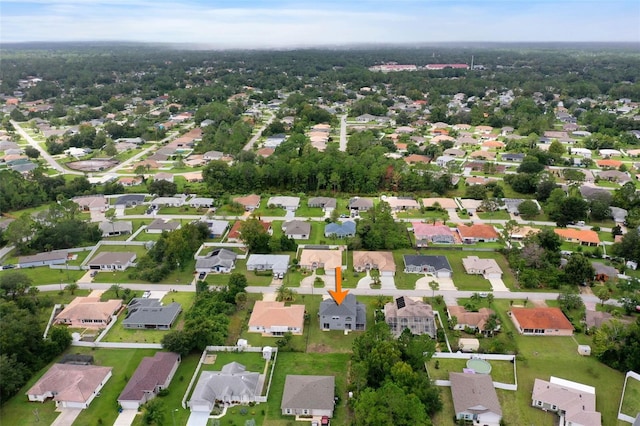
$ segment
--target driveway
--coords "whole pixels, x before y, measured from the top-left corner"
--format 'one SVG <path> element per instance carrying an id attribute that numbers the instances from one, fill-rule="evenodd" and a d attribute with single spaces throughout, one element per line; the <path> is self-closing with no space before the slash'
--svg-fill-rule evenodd
<path id="1" fill-rule="evenodd" d="M 83 409 L 67 408 L 59 408 L 60 413 L 51 426 L 71 426 L 76 419 L 79 415 Z"/>
<path id="2" fill-rule="evenodd" d="M 130 426 L 133 422 L 138 411 L 130 409 L 126 409 L 121 412 L 117 418 L 113 426 Z"/>
<path id="3" fill-rule="evenodd" d="M 394 277 L 388 276 L 380 276 L 381 286 L 381 290 L 394 290 L 396 289 Z"/>
<path id="4" fill-rule="evenodd" d="M 506 286 L 501 278 L 492 278 L 494 279 L 489 279 L 489 283 L 490 281 L 492 287 L 492 291 L 496 292 L 497 291 L 508 292 L 511 290 L 510 289 L 506 287 Z"/>
<path id="5" fill-rule="evenodd" d="M 187 426 L 207 426 L 208 421 L 209 417 L 209 413 L 201 412 L 192 412 L 189 417 L 187 424 Z"/>

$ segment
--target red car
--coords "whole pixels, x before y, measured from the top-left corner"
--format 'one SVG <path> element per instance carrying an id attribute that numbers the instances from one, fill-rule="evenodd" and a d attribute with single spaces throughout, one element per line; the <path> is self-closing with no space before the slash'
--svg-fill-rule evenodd
<path id="1" fill-rule="evenodd" d="M 322 416 L 321 421 L 321 425 L 330 425 L 329 418 L 328 416 Z"/>

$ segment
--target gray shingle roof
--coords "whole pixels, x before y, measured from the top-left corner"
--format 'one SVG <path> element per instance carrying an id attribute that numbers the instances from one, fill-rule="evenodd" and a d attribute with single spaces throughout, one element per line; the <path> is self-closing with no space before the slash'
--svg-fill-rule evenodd
<path id="1" fill-rule="evenodd" d="M 115 202 L 115 205 L 132 205 L 136 204 L 139 205 L 143 203 L 145 199 L 145 195 L 141 194 L 126 194 L 128 195 L 123 195 L 117 198 Z"/>
<path id="2" fill-rule="evenodd" d="M 158 299 L 142 299 L 148 302 L 136 303 L 130 303 L 128 313 L 126 317 L 123 321 L 123 326 L 139 325 L 137 324 L 148 325 L 160 325 L 169 327 L 175 321 L 182 309 L 180 304 L 175 302 L 168 304 L 170 305 L 163 306 Z"/>
<path id="3" fill-rule="evenodd" d="M 350 293 L 344 298 L 343 302 L 339 305 L 331 298 L 323 300 L 320 305 L 319 311 L 319 315 L 323 316 L 352 316 L 356 315 L 357 310 L 356 306 L 358 302 L 356 301 L 356 297 Z"/>
<path id="4" fill-rule="evenodd" d="M 219 266 L 230 268 L 234 263 L 237 257 L 235 253 L 229 250 L 222 248 L 212 251 L 207 257 L 203 258 L 197 259 L 196 264 L 196 268 L 213 268 Z"/>
<path id="5" fill-rule="evenodd" d="M 282 409 L 288 408 L 295 409 L 304 409 L 333 410 L 334 406 L 335 380 L 334 376 L 291 375 L 290 375 L 286 377 L 281 406 Z"/>
<path id="6" fill-rule="evenodd" d="M 501 416 L 502 412 L 500 404 L 490 375 L 482 374 L 455 373 L 450 372 L 449 377 L 455 412 L 458 413 L 465 412 L 481 414 L 487 412 L 492 412 Z"/>
<path id="7" fill-rule="evenodd" d="M 158 352 L 152 357 L 144 357 L 131 378 L 118 398 L 118 401 L 140 401 L 143 399 L 145 392 L 154 392 L 157 386 L 165 384 L 175 364 L 180 358 L 178 354 L 170 352 Z"/>
<path id="8" fill-rule="evenodd" d="M 404 261 L 406 266 L 423 266 L 428 265 L 432 266 L 436 270 L 440 270 L 445 269 L 451 271 L 453 271 L 449 263 L 447 258 L 445 256 L 423 255 L 404 255 Z"/>
<path id="9" fill-rule="evenodd" d="M 259 373 L 255 372 L 247 372 L 242 364 L 232 363 L 224 366 L 222 371 L 203 371 L 198 381 L 191 398 L 190 403 L 200 403 L 202 402 L 211 403 L 216 400 L 235 401 L 245 398 L 252 400 L 261 392 L 258 388 Z"/>

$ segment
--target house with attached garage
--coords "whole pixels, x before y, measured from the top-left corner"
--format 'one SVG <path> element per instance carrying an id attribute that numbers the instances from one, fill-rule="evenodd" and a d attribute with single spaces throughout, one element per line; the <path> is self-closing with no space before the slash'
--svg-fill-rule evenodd
<path id="1" fill-rule="evenodd" d="M 93 211 L 104 212 L 109 206 L 109 202 L 105 197 L 101 195 L 95 196 L 86 196 L 76 197 L 72 198 L 72 201 L 79 205 L 82 210 L 89 211 Z"/>
<path id="2" fill-rule="evenodd" d="M 297 220 L 293 220 L 288 222 L 283 223 L 282 228 L 285 235 L 290 238 L 299 239 L 309 239 L 311 231 L 311 224 L 308 222 Z"/>
<path id="3" fill-rule="evenodd" d="M 285 306 L 284 302 L 270 301 L 256 301 L 251 313 L 251 316 L 248 323 L 249 332 L 260 333 L 264 336 L 281 336 L 288 332 L 299 336 L 303 333 L 305 309 L 305 305 L 295 305 Z"/>
<path id="4" fill-rule="evenodd" d="M 574 327 L 564 314 L 560 308 L 554 307 L 546 307 L 528 308 L 512 307 L 508 313 L 514 324 L 518 332 L 523 335 L 552 336 L 573 336 Z"/>
<path id="5" fill-rule="evenodd" d="M 381 200 L 388 203 L 391 208 L 391 210 L 396 212 L 415 209 L 419 209 L 420 207 L 417 201 L 410 197 L 386 197 Z"/>
<path id="6" fill-rule="evenodd" d="M 454 316 L 457 320 L 453 330 L 463 330 L 470 329 L 476 331 L 485 331 L 485 326 L 491 315 L 495 314 L 495 312 L 488 308 L 481 308 L 476 312 L 470 312 L 466 310 L 464 306 L 448 305 L 447 308 L 447 315 L 450 321 Z M 500 326 L 498 325 L 494 331 L 500 330 Z"/>
<path id="7" fill-rule="evenodd" d="M 148 233 L 155 233 L 170 232 L 181 228 L 181 223 L 177 221 L 166 221 L 160 218 L 156 218 L 146 227 L 145 231 Z"/>
<path id="8" fill-rule="evenodd" d="M 209 238 L 217 238 L 222 237 L 225 233 L 229 226 L 229 221 L 223 220 L 207 220 L 203 222 L 208 226 L 209 232 Z"/>
<path id="9" fill-rule="evenodd" d="M 476 256 L 469 256 L 462 259 L 463 266 L 467 274 L 474 275 L 483 275 L 484 278 L 489 279 L 497 279 L 501 278 L 503 273 L 495 259 L 481 259 Z"/>
<path id="10" fill-rule="evenodd" d="M 261 393 L 262 382 L 260 379 L 261 374 L 257 372 L 251 372 L 247 371 L 245 366 L 236 362 L 232 362 L 224 365 L 220 371 L 202 371 L 188 404 L 192 413 L 195 412 L 201 412 L 210 413 L 216 403 L 221 403 L 228 407 L 241 404 L 248 404 L 256 401 L 256 399 Z"/>
<path id="11" fill-rule="evenodd" d="M 356 297 L 350 292 L 339 305 L 331 298 L 326 299 L 321 302 L 318 315 L 319 319 L 319 323 L 322 330 L 351 330 L 364 331 L 366 327 L 366 306 L 356 300 Z"/>
<path id="12" fill-rule="evenodd" d="M 325 213 L 330 213 L 337 207 L 337 202 L 336 198 L 326 197 L 313 197 L 308 199 L 308 207 L 322 208 Z"/>
<path id="13" fill-rule="evenodd" d="M 399 336 L 405 329 L 409 329 L 413 335 L 427 334 L 432 338 L 436 338 L 436 326 L 432 306 L 419 300 L 414 300 L 408 297 L 400 296 L 393 301 L 385 304 L 384 309 L 385 320 L 394 336 Z"/>
<path id="14" fill-rule="evenodd" d="M 144 357 L 140 363 L 120 395 L 117 400 L 120 405 L 123 409 L 137 410 L 144 404 L 157 396 L 160 391 L 167 388 L 176 372 L 181 360 L 180 355 L 170 352 L 158 352 L 152 357 Z"/>
<path id="15" fill-rule="evenodd" d="M 143 204 L 145 200 L 145 194 L 129 194 L 123 195 L 118 197 L 115 202 L 115 207 L 134 207 Z"/>
<path id="16" fill-rule="evenodd" d="M 332 419 L 335 406 L 335 376 L 290 375 L 286 375 L 284 389 L 281 405 L 282 415 L 309 416 L 317 417 L 326 416 Z"/>
<path id="17" fill-rule="evenodd" d="M 189 206 L 195 208 L 209 208 L 213 207 L 214 203 L 214 199 L 213 198 L 199 197 L 195 197 L 191 199 L 190 199 L 188 203 Z"/>
<path id="18" fill-rule="evenodd" d="M 341 249 L 336 250 L 310 249 L 304 248 L 301 253 L 299 264 L 302 268 L 310 270 L 315 270 L 319 268 L 324 268 L 327 275 L 334 275 L 336 267 L 342 267 L 342 256 L 343 250 Z"/>
<path id="19" fill-rule="evenodd" d="M 124 235 L 132 233 L 133 226 L 131 221 L 104 221 L 99 224 L 99 228 L 102 233 L 102 237 L 106 237 Z"/>
<path id="20" fill-rule="evenodd" d="M 403 256 L 405 267 L 403 272 L 408 273 L 429 274 L 438 277 L 450 278 L 453 272 L 448 260 L 445 256 L 421 255 L 405 255 Z"/>
<path id="21" fill-rule="evenodd" d="M 300 202 L 300 197 L 282 196 L 270 197 L 267 203 L 268 206 L 273 206 L 284 209 L 288 211 L 294 211 L 298 209 Z"/>
<path id="22" fill-rule="evenodd" d="M 449 377 L 454 408 L 456 419 L 468 421 L 481 425 L 499 425 L 502 418 L 502 412 L 500 404 L 491 376 L 487 374 L 477 374 L 450 372 Z"/>
<path id="23" fill-rule="evenodd" d="M 127 307 L 127 314 L 121 325 L 126 329 L 146 329 L 169 330 L 179 315 L 182 310 L 180 303 L 173 302 L 167 305 L 163 305 L 159 299 L 141 298 L 133 298 Z"/>
<path id="24" fill-rule="evenodd" d="M 353 269 L 357 272 L 364 272 L 372 270 L 378 270 L 381 276 L 394 276 L 396 271 L 396 265 L 393 257 L 393 253 L 389 251 L 353 251 Z"/>
<path id="25" fill-rule="evenodd" d="M 20 268 L 27 268 L 32 267 L 65 264 L 68 258 L 68 251 L 53 251 L 51 252 L 46 252 L 40 253 L 33 255 L 27 256 L 23 256 L 19 257 L 17 263 Z"/>
<path id="26" fill-rule="evenodd" d="M 557 228 L 553 231 L 564 241 L 572 243 L 578 243 L 581 245 L 592 246 L 596 246 L 600 244 L 599 236 L 596 231 L 590 230 L 582 230 L 570 228 Z"/>
<path id="27" fill-rule="evenodd" d="M 55 324 L 67 325 L 76 328 L 101 328 L 109 324 L 114 317 L 122 307 L 122 301 L 117 299 L 111 299 L 103 302 L 97 297 L 88 297 L 77 297 L 64 307 L 62 311 L 55 316 L 54 321 Z"/>
<path id="28" fill-rule="evenodd" d="M 26 393 L 30 402 L 43 402 L 52 397 L 57 408 L 70 408 L 83 409 L 88 408 L 93 399 L 99 395 L 101 390 L 112 375 L 112 367 L 87 365 L 61 364 L 57 363 L 52 365 L 49 369 Z"/>
<path id="29" fill-rule="evenodd" d="M 499 234 L 493 226 L 488 224 L 474 224 L 470 225 L 458 224 L 457 229 L 458 233 L 464 244 L 472 244 L 480 242 L 494 242 L 498 240 Z"/>
<path id="30" fill-rule="evenodd" d="M 132 252 L 102 252 L 89 261 L 88 264 L 89 269 L 94 270 L 119 271 L 125 271 L 128 267 L 133 266 L 137 257 L 136 253 Z"/>
<path id="31" fill-rule="evenodd" d="M 257 254 L 251 254 L 247 260 L 246 267 L 248 271 L 273 271 L 273 273 L 286 273 L 288 269 L 290 257 L 289 255 L 258 254 Z"/>
<path id="32" fill-rule="evenodd" d="M 246 222 L 238 219 L 233 225 L 229 231 L 227 235 L 227 242 L 238 242 L 242 241 L 241 234 L 241 230 L 242 224 Z M 273 235 L 273 230 L 270 222 L 258 221 L 268 235 Z"/>
<path id="33" fill-rule="evenodd" d="M 207 255 L 207 256 L 196 259 L 196 271 L 199 273 L 205 272 L 206 273 L 230 273 L 235 267 L 235 263 L 237 258 L 237 254 L 230 250 L 222 248 L 217 248 Z"/>
<path id="34" fill-rule="evenodd" d="M 327 238 L 331 238 L 334 236 L 338 238 L 342 238 L 351 237 L 355 236 L 356 230 L 356 226 L 355 222 L 351 221 L 345 221 L 341 223 L 329 223 L 325 225 L 324 232 L 324 236 Z"/>
<path id="35" fill-rule="evenodd" d="M 455 236 L 453 231 L 448 226 L 441 224 L 430 224 L 422 222 L 412 222 L 412 226 L 416 242 L 416 246 L 421 247 L 426 247 L 429 243 L 440 244 L 451 244 L 455 243 Z"/>
<path id="36" fill-rule="evenodd" d="M 373 208 L 373 202 L 371 199 L 358 197 L 354 197 L 349 200 L 348 206 L 350 210 L 361 211 L 366 211 Z"/>
<path id="37" fill-rule="evenodd" d="M 171 197 L 158 197 L 152 200 L 150 204 L 151 204 L 152 208 L 157 209 L 164 207 L 182 207 L 186 202 L 186 195 L 181 194 Z"/>
<path id="38" fill-rule="evenodd" d="M 246 196 L 233 198 L 233 202 L 240 204 L 245 208 L 245 211 L 252 211 L 260 207 L 260 196 L 255 194 L 251 194 Z"/>
<path id="39" fill-rule="evenodd" d="M 594 387 L 551 376 L 549 381 L 536 378 L 534 384 L 532 395 L 532 406 L 541 410 L 554 412 L 559 415 L 559 426 L 601 426 L 602 422 L 601 413 L 596 410 L 596 391 Z"/>

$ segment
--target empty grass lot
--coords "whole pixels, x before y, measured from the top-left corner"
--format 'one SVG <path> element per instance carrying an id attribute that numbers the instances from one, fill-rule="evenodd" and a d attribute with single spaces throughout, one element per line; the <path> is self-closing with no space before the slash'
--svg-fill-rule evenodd
<path id="1" fill-rule="evenodd" d="M 629 377 L 625 391 L 624 397 L 622 403 L 622 407 L 621 412 L 632 417 L 635 417 L 640 409 L 640 382 L 632 377 Z"/>
<path id="2" fill-rule="evenodd" d="M 47 284 L 58 284 L 62 283 L 64 288 L 64 284 L 75 282 L 85 274 L 85 271 L 80 271 L 61 269 L 56 270 L 45 267 L 38 267 L 36 268 L 25 268 L 0 271 L 0 278 L 4 274 L 9 274 L 13 271 L 22 273 L 31 279 L 31 284 L 37 286 Z"/>
<path id="3" fill-rule="evenodd" d="M 182 265 L 181 270 L 177 270 L 171 271 L 169 275 L 164 279 L 157 283 L 150 283 L 144 280 L 130 278 L 129 275 L 133 268 L 120 272 L 100 272 L 93 278 L 93 282 L 100 283 L 132 283 L 149 284 L 151 287 L 154 284 L 186 285 L 190 284 L 194 277 L 193 273 L 195 266 L 195 260 L 191 259 L 186 265 Z"/>
<path id="4" fill-rule="evenodd" d="M 427 364 L 427 368 L 430 378 L 434 380 L 449 380 L 449 372 L 463 372 L 464 369 L 468 360 L 464 359 L 447 359 L 440 358 L 436 359 L 431 359 Z M 489 362 L 492 367 L 491 375 L 493 380 L 504 383 L 511 384 L 515 384 L 514 365 L 509 361 L 500 361 L 490 360 Z M 438 361 L 439 368 L 435 368 L 436 361 Z"/>

